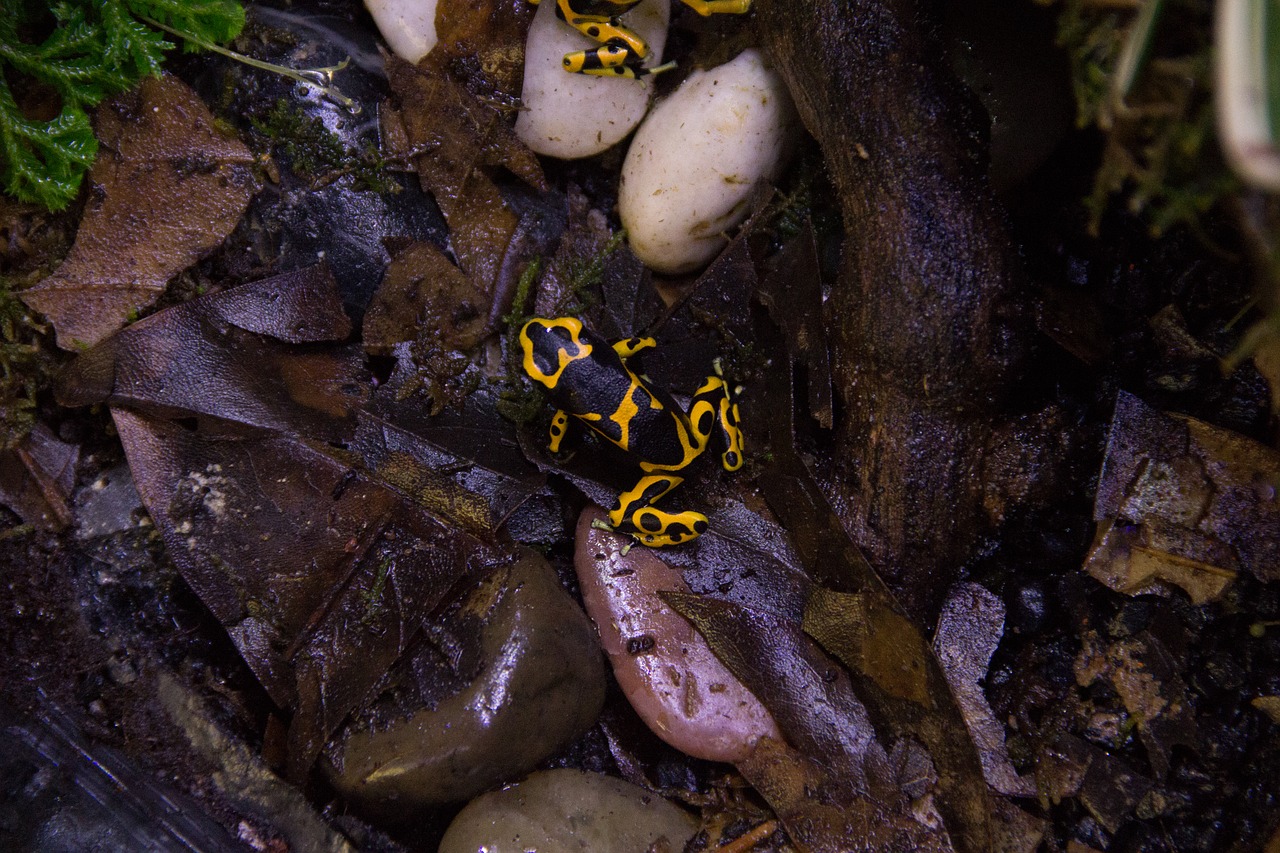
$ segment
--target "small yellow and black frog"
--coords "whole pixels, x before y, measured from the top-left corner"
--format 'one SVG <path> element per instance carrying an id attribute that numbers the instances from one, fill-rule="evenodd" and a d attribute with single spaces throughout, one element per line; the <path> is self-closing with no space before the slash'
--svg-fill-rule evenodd
<path id="1" fill-rule="evenodd" d="M 634 487 L 620 495 L 608 518 L 612 528 L 650 546 L 674 545 L 694 539 L 707 529 L 706 515 L 692 511 L 669 513 L 652 506 L 684 480 L 676 474 L 688 468 L 717 437 L 722 449 L 720 457 L 724 469 L 734 472 L 743 465 L 743 442 L 736 399 L 738 389 L 731 389 L 717 370 L 694 392 L 688 412 L 682 410 L 667 392 L 653 386 L 627 364 L 633 355 L 656 344 L 652 337 L 632 337 L 611 345 L 593 334 L 576 318 L 564 317 L 552 319 L 534 318 L 524 325 L 519 336 L 525 373 L 542 386 L 557 407 L 550 429 L 550 452 L 558 453 L 573 418 L 637 459 L 643 475 Z"/>
<path id="2" fill-rule="evenodd" d="M 556 0 L 556 16 L 579 32 L 600 43 L 600 47 L 589 50 L 571 52 L 563 57 L 565 71 L 592 75 L 637 78 L 673 67 L 671 63 L 650 69 L 641 65 L 649 53 L 648 45 L 639 35 L 621 23 L 620 16 L 638 4 L 641 0 Z M 743 14 L 750 10 L 751 0 L 681 0 L 704 17 L 713 14 Z M 531 0 L 535 5 L 541 0 Z"/>

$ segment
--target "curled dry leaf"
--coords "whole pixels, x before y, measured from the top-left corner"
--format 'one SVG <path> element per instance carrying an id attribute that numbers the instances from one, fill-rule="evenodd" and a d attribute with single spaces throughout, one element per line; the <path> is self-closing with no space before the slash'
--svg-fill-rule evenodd
<path id="1" fill-rule="evenodd" d="M 766 392 L 776 403 L 765 417 L 773 459 L 758 472 L 766 500 L 790 533 L 806 567 L 822 585 L 809 588 L 803 616 L 804 631 L 848 668 L 864 701 L 872 711 L 883 738 L 914 740 L 926 748 L 938 774 L 937 806 L 946 819 L 947 829 L 959 850 L 988 850 L 995 836 L 992 825 L 992 804 L 974 747 L 941 668 L 919 626 L 913 622 L 853 544 L 817 482 L 812 462 L 796 452 L 792 420 L 794 387 L 788 363 L 766 375 Z"/>
<path id="2" fill-rule="evenodd" d="M 357 347 L 347 345 L 321 349 L 294 346 L 301 343 L 342 340 L 350 333 L 351 323 L 342 310 L 335 283 L 325 267 L 316 266 L 251 283 L 171 308 L 130 326 L 73 361 L 58 378 L 55 390 L 59 402 L 70 407 L 107 402 L 162 414 L 203 417 L 300 434 L 327 441 L 345 441 L 354 430 L 354 409 L 367 398 L 368 380 Z"/>
<path id="3" fill-rule="evenodd" d="M 1158 579 L 1179 585 L 1198 603 L 1217 597 L 1240 569 L 1265 582 L 1280 579 L 1280 510 L 1275 497 L 1280 486 L 1280 452 L 1233 433 L 1184 416 L 1162 414 L 1123 392 L 1118 398 L 1095 503 L 1094 518 L 1100 524 L 1098 540 L 1085 563 L 1086 571 L 1113 589 L 1132 594 L 1148 591 Z"/>
<path id="4" fill-rule="evenodd" d="M 99 108 L 96 129 L 102 148 L 89 175 L 93 189 L 73 247 L 57 272 L 21 294 L 26 304 L 48 316 L 56 329 L 58 346 L 69 349 L 92 345 L 123 325 L 130 315 L 153 304 L 172 277 L 221 244 L 237 224 L 258 187 L 253 155 L 241 142 L 218 133 L 212 114 L 189 87 L 174 77 L 146 78 L 138 88 Z"/>
<path id="5" fill-rule="evenodd" d="M 444 347 L 464 351 L 476 346 L 485 333 L 489 306 L 488 294 L 481 290 L 438 249 L 427 243 L 414 243 L 395 255 L 364 317 L 362 340 L 367 351 L 379 355 L 390 355 L 395 344 L 415 340 L 424 334 L 430 334 Z"/>
<path id="6" fill-rule="evenodd" d="M 874 728 L 866 707 L 859 700 L 847 673 L 827 656 L 789 619 L 703 596 L 668 592 L 662 598 L 696 627 L 728 669 L 750 689 L 769 710 L 786 738 L 785 743 L 763 737 L 753 752 L 738 762 L 738 767 L 771 804 L 802 851 L 844 851 L 853 838 L 867 851 L 949 851 L 954 848 L 927 798 L 915 798 L 902 789 L 902 782 L 915 782 L 917 773 L 903 780 Z"/>
<path id="7" fill-rule="evenodd" d="M 1036 769 L 1037 789 L 1044 800 L 1055 805 L 1074 796 L 1107 831 L 1115 832 L 1154 786 L 1152 782 L 1110 752 L 1061 730 L 1042 753 Z"/>
<path id="8" fill-rule="evenodd" d="M 977 583 L 962 583 L 952 590 L 944 604 L 934 637 L 934 650 L 977 750 L 984 776 L 991 787 L 1003 794 L 1027 797 L 1035 795 L 1034 780 L 1020 777 L 1010 762 L 1005 743 L 1005 728 L 995 716 L 981 689 L 990 661 L 1004 632 L 1005 609 L 1002 600 Z"/>
<path id="9" fill-rule="evenodd" d="M 1194 705 L 1182 674 L 1188 667 L 1186 656 L 1179 649 L 1185 642 L 1180 630 L 1170 630 L 1167 624 L 1173 620 L 1159 620 L 1149 630 L 1108 643 L 1094 631 L 1088 631 L 1082 639 L 1083 648 L 1075 664 L 1077 683 L 1084 688 L 1100 679 L 1105 679 L 1116 691 L 1137 728 L 1153 770 L 1162 779 L 1170 772 L 1172 749 L 1180 745 L 1195 750 L 1199 743 Z"/>
<path id="10" fill-rule="evenodd" d="M 339 458 L 294 436 L 257 432 L 246 435 L 210 434 L 122 409 L 113 409 L 113 416 L 144 503 L 186 580 L 215 615 L 275 702 L 295 712 L 289 734 L 289 771 L 294 780 L 304 777 L 327 737 L 375 685 L 454 582 L 487 562 L 479 542 L 430 516 Z"/>

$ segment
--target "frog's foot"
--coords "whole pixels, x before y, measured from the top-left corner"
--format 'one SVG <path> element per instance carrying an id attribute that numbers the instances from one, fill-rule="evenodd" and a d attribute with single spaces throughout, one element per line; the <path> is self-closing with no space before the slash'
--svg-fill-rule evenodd
<path id="1" fill-rule="evenodd" d="M 682 477 L 666 474 L 643 476 L 634 488 L 619 495 L 617 503 L 608 516 L 614 531 L 632 536 L 641 543 L 655 547 L 674 545 L 689 541 L 701 535 L 709 526 L 705 515 L 691 511 L 672 513 L 657 509 L 651 505 L 684 481 Z"/>
<path id="2" fill-rule="evenodd" d="M 591 529 L 606 531 L 612 533 L 620 533 L 611 523 L 606 520 L 598 518 L 594 518 L 591 523 Z M 620 555 L 625 557 L 636 543 L 634 539 L 626 542 L 620 550 Z"/>
<path id="3" fill-rule="evenodd" d="M 742 14 L 747 12 L 751 5 L 751 0 L 681 0 L 688 6 L 704 17 L 713 14 Z"/>

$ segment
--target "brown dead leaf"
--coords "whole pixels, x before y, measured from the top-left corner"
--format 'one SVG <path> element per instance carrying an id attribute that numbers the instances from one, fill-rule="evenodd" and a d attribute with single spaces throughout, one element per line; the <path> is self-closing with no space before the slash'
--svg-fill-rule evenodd
<path id="1" fill-rule="evenodd" d="M 770 407 L 762 416 L 773 458 L 758 474 L 766 500 L 785 526 L 810 573 L 820 582 L 809 590 L 803 620 L 804 631 L 848 669 L 860 696 L 876 719 L 878 737 L 886 741 L 913 740 L 926 748 L 938 774 L 936 805 L 945 818 L 947 830 L 959 850 L 992 850 L 999 831 L 993 824 L 992 803 L 973 742 L 943 672 L 920 627 L 909 618 L 845 532 L 815 474 L 813 461 L 796 451 L 793 421 L 795 392 L 788 360 L 781 361 L 789 369 L 773 370 L 767 376 Z"/>
<path id="2" fill-rule="evenodd" d="M 108 402 L 166 415 L 194 415 L 236 422 L 247 426 L 296 432 L 321 440 L 344 441 L 354 430 L 354 409 L 367 398 L 369 385 L 358 348 L 352 345 L 322 349 L 295 346 L 301 343 L 342 340 L 350 333 L 350 321 L 343 312 L 334 281 L 325 267 L 315 266 L 250 283 L 164 310 L 123 330 L 73 361 L 58 378 L 56 394 L 60 404 L 74 406 Z"/>
<path id="3" fill-rule="evenodd" d="M 1061 730 L 1052 742 L 1045 747 L 1037 764 L 1037 787 L 1044 799 L 1053 805 L 1074 796 L 1108 832 L 1115 832 L 1152 788 L 1154 784 L 1121 760 L 1098 747 Z"/>
<path id="4" fill-rule="evenodd" d="M 129 327 L 76 360 L 62 379 L 59 397 L 70 404 L 108 401 L 141 498 L 187 582 L 218 619 L 275 702 L 294 713 L 289 733 L 289 770 L 295 780 L 303 778 L 329 734 L 363 700 L 458 579 L 504 558 L 499 551 L 464 531 L 454 519 L 427 512 L 383 482 L 350 447 L 368 388 L 359 347 L 337 343 L 351 331 L 328 270 L 317 266 L 238 287 L 168 309 Z"/>
<path id="5" fill-rule="evenodd" d="M 754 752 L 737 766 L 773 807 L 802 851 L 846 851 L 849 838 L 859 838 L 860 849 L 871 851 L 916 851 L 989 850 L 985 822 L 977 836 L 960 834 L 957 848 L 951 846 L 957 830 L 949 824 L 944 831 L 931 798 L 906 790 L 902 783 L 918 781 L 918 772 L 901 779 L 847 673 L 828 658 L 790 619 L 695 594 L 663 592 L 661 598 L 700 632 L 724 665 L 763 703 L 787 738 L 785 744 L 763 737 Z"/>
<path id="6" fill-rule="evenodd" d="M 1280 723 L 1280 696 L 1272 695 L 1255 697 L 1250 703 L 1253 707 L 1267 715 L 1274 723 Z"/>
<path id="7" fill-rule="evenodd" d="M 961 583 L 952 590 L 944 604 L 934 636 L 934 649 L 977 750 L 984 777 L 992 788 L 1006 795 L 1028 797 L 1034 795 L 1034 779 L 1020 777 L 1008 758 L 1005 727 L 995 716 L 983 692 L 982 682 L 986 677 L 990 661 L 1004 633 L 1005 607 L 998 597 L 977 583 Z"/>
<path id="8" fill-rule="evenodd" d="M 1175 525 L 1169 525 L 1149 517 L 1139 526 L 1112 519 L 1101 521 L 1084 565 L 1086 572 L 1115 591 L 1130 595 L 1159 591 L 1159 582 L 1181 587 L 1193 604 L 1199 605 L 1218 599 L 1236 578 L 1238 562 L 1230 548 L 1221 542 Z"/>
<path id="9" fill-rule="evenodd" d="M 8 507 L 26 523 L 42 530 L 53 531 L 64 529 L 70 522 L 71 516 L 68 501 L 75 476 L 75 467 L 79 457 L 79 447 L 61 441 L 43 424 L 37 423 L 30 433 L 15 447 L 0 453 L 0 503 Z"/>
<path id="10" fill-rule="evenodd" d="M 1172 748 L 1179 745 L 1195 748 L 1199 742 L 1195 714 L 1186 684 L 1181 674 L 1188 666 L 1185 656 L 1178 654 L 1177 645 L 1184 640 L 1166 624 L 1156 623 L 1153 628 L 1113 642 L 1107 642 L 1095 631 L 1088 631 L 1082 638 L 1082 650 L 1075 664 L 1077 683 L 1084 688 L 1098 679 L 1106 679 L 1118 694 L 1131 719 L 1135 721 L 1153 770 L 1160 779 L 1170 773 Z M 1172 634 L 1167 641 L 1161 635 Z"/>
<path id="11" fill-rule="evenodd" d="M 372 354 L 390 355 L 395 344 L 415 340 L 425 333 L 431 335 L 441 346 L 454 350 L 468 350 L 477 345 L 485 333 L 489 305 L 487 296 L 439 250 L 427 243 L 414 243 L 394 257 L 364 317 L 363 338 L 365 349 Z"/>
<path id="12" fill-rule="evenodd" d="M 387 139 L 402 141 L 399 155 L 409 158 L 418 172 L 424 190 L 432 194 L 449 224 L 451 246 L 460 266 L 483 291 L 491 293 L 504 270 L 514 265 L 508 254 L 528 251 L 519 238 L 520 218 L 504 199 L 489 170 L 501 166 L 536 190 L 548 189 L 537 157 L 517 137 L 498 109 L 477 99 L 430 59 L 417 68 L 393 57 L 387 60 L 387 73 L 397 108 L 383 110 L 382 117 Z"/>
<path id="13" fill-rule="evenodd" d="M 484 88 L 512 99 L 518 96 L 523 79 L 524 49 L 528 28 L 535 6 L 526 0 L 442 0 L 437 7 L 436 18 L 438 42 L 432 54 L 452 65 L 464 64 L 474 67 L 483 77 Z"/>
<path id="14" fill-rule="evenodd" d="M 98 109 L 97 131 L 102 147 L 89 176 L 94 186 L 76 240 L 66 260 L 55 273 L 21 294 L 26 304 L 48 316 L 56 329 L 58 345 L 69 350 L 94 344 L 124 324 L 130 315 L 153 304 L 172 277 L 221 244 L 240 219 L 258 186 L 250 150 L 237 140 L 223 136 L 214 127 L 214 117 L 189 87 L 174 77 L 146 78 L 137 89 Z"/>
<path id="15" fill-rule="evenodd" d="M 184 578 L 219 620 L 275 702 L 295 712 L 289 734 L 290 778 L 303 779 L 326 739 L 348 713 L 367 696 L 456 581 L 501 558 L 472 537 L 422 511 L 332 451 L 293 436 L 258 431 L 228 435 L 199 430 L 115 408 L 112 414 L 142 498 Z"/>

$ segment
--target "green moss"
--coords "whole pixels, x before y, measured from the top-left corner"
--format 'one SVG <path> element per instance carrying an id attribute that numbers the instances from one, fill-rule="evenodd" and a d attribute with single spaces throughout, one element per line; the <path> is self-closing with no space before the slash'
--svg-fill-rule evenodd
<path id="1" fill-rule="evenodd" d="M 37 394 L 49 385 L 53 362 L 41 345 L 40 336 L 46 330 L 37 325 L 17 295 L 12 292 L 9 282 L 0 277 L 0 449 L 9 449 L 22 440 L 34 425 Z"/>
<path id="2" fill-rule="evenodd" d="M 63 209 L 77 196 L 84 174 L 94 160 L 97 146 L 87 111 L 111 95 L 124 91 L 145 77 L 159 75 L 164 54 L 175 46 L 160 31 L 180 36 L 189 49 L 231 39 L 244 27 L 244 10 L 236 0 L 62 0 L 55 4 L 18 0 L 4 0 L 0 10 L 0 185 L 9 195 L 55 210 Z M 36 94 L 58 114 L 29 116 L 20 104 L 25 95 Z"/>
<path id="3" fill-rule="evenodd" d="M 283 158 L 294 173 L 319 187 L 349 175 L 356 189 L 378 192 L 397 192 L 400 187 L 390 175 L 386 162 L 372 144 L 356 149 L 345 146 L 339 136 L 327 128 L 321 119 L 307 114 L 302 107 L 281 98 L 265 115 L 250 118 L 253 129 L 268 141 L 275 156 Z"/>
<path id="4" fill-rule="evenodd" d="M 1131 212 L 1143 218 L 1156 235 L 1181 224 L 1198 229 L 1201 218 L 1223 198 L 1239 189 L 1239 183 L 1223 162 L 1215 142 L 1211 89 L 1212 8 L 1201 0 L 1148 0 L 1128 10 L 1088 0 L 1063 0 L 1057 38 L 1070 57 L 1079 126 L 1097 126 L 1107 137 L 1092 191 L 1085 201 L 1095 233 L 1111 204 L 1121 200 Z"/>
<path id="5" fill-rule="evenodd" d="M 620 229 L 611 235 L 602 248 L 592 255 L 577 259 L 570 264 L 568 275 L 569 289 L 579 300 L 584 308 L 595 301 L 593 290 L 602 283 L 605 263 L 609 256 L 619 249 L 626 239 L 625 230 Z"/>
<path id="6" fill-rule="evenodd" d="M 361 619 L 362 624 L 369 626 L 384 608 L 383 598 L 392 560 L 388 556 L 379 565 L 372 586 L 368 589 L 361 592 L 361 597 L 367 607 Z"/>

